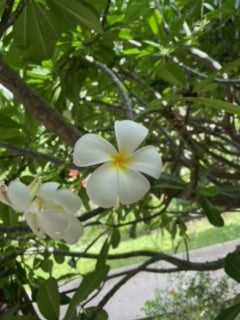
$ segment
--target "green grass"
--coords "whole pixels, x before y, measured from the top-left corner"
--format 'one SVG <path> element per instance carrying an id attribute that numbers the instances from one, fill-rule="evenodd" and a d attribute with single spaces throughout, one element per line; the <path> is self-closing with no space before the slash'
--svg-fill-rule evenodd
<path id="1" fill-rule="evenodd" d="M 202 248 L 216 244 L 225 242 L 240 238 L 240 213 L 229 213 L 223 215 L 225 223 L 225 227 L 215 227 L 210 224 L 206 219 L 203 219 L 198 222 L 189 225 L 189 238 L 190 236 L 189 246 L 190 250 L 193 250 Z"/>
<path id="2" fill-rule="evenodd" d="M 193 222 L 188 222 L 188 244 L 189 250 L 193 250 L 233 240 L 239 238 L 240 232 L 240 213 L 229 213 L 223 215 L 225 223 L 225 227 L 215 227 L 209 223 L 207 219 L 204 218 Z M 163 235 L 160 230 L 155 230 L 146 235 L 133 239 L 129 239 L 121 242 L 117 249 L 110 249 L 110 253 L 118 254 L 126 252 L 141 250 L 149 250 L 173 254 L 175 253 L 174 249 L 181 240 L 177 253 L 185 251 L 185 247 L 179 235 L 173 242 L 169 233 L 165 232 Z M 75 272 L 80 273 L 84 273 L 93 269 L 95 265 L 95 260 L 80 258 L 76 264 L 76 269 L 69 266 L 67 262 L 70 258 L 65 258 L 65 262 L 59 265 L 55 263 L 53 274 L 53 276 L 58 277 L 64 274 Z M 119 268 L 135 264 L 144 261 L 144 258 L 140 257 L 138 258 L 120 259 L 112 261 L 109 261 L 111 268 Z M 79 243 L 71 248 L 74 251 L 83 251 L 83 243 L 89 235 L 85 234 L 85 239 L 80 239 Z M 103 243 L 103 239 L 100 239 L 90 252 L 99 252 L 100 249 Z"/>
<path id="3" fill-rule="evenodd" d="M 240 213 L 229 213 L 223 215 L 225 223 L 225 227 L 215 227 L 209 223 L 207 219 L 204 218 L 193 222 L 188 222 L 188 231 L 187 233 L 189 238 L 188 245 L 189 250 L 193 250 L 202 248 L 216 244 L 221 243 L 240 238 Z M 181 241 L 177 252 L 179 253 L 185 251 L 185 246 L 180 236 L 176 236 L 176 240 L 172 241 L 170 234 L 166 232 L 162 235 L 160 231 L 153 231 L 149 234 L 135 239 L 122 242 L 117 249 L 111 251 L 111 253 L 119 253 L 137 250 L 152 250 L 171 254 L 175 253 L 174 247 Z M 132 258 L 128 259 L 120 260 L 110 262 L 112 268 L 117 268 L 129 265 L 143 261 L 143 258 Z"/>

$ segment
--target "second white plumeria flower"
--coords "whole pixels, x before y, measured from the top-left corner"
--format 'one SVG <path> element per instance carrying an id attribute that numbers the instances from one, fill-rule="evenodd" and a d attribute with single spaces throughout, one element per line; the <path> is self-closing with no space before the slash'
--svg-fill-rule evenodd
<path id="1" fill-rule="evenodd" d="M 136 150 L 146 137 L 148 133 L 148 129 L 142 125 L 130 120 L 123 120 L 121 121 L 116 121 L 114 127 L 118 148 L 118 152 L 114 146 L 100 136 L 93 134 L 87 134 L 81 137 L 76 143 L 74 148 L 73 159 L 74 163 L 79 166 L 88 166 L 105 163 L 94 171 L 87 182 L 86 188 L 89 198 L 101 207 L 106 208 L 116 206 L 119 202 L 123 204 L 130 204 L 138 201 L 150 190 L 150 182 L 141 173 L 146 174 L 154 178 L 159 178 L 161 171 L 162 163 L 161 158 L 155 146 L 146 146 Z"/>
<path id="2" fill-rule="evenodd" d="M 53 239 L 58 240 L 64 239 L 67 243 L 72 244 L 76 242 L 82 234 L 83 228 L 79 220 L 75 217 L 75 213 L 79 210 L 81 203 L 80 198 L 67 189 L 59 189 L 59 183 L 55 182 L 50 182 L 42 184 L 38 190 L 33 190 L 21 182 L 19 181 L 12 181 L 7 188 L 2 182 L 0 188 L 0 201 L 12 207 L 15 211 L 24 213 L 24 216 L 29 226 L 36 235 L 44 239 L 46 234 Z"/>

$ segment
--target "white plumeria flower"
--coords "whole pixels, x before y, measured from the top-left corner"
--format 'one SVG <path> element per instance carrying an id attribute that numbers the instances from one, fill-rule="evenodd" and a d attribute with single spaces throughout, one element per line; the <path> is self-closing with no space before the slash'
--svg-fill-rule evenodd
<path id="1" fill-rule="evenodd" d="M 76 242 L 82 234 L 83 228 L 79 220 L 73 215 L 80 209 L 81 202 L 79 197 L 66 189 L 58 189 L 60 183 L 54 182 L 43 183 L 33 196 L 30 189 L 26 185 L 19 181 L 12 181 L 7 188 L 4 184 L 0 184 L 0 201 L 12 207 L 15 211 L 24 213 L 24 216 L 29 226 L 36 235 L 43 239 L 45 238 L 46 234 L 53 239 L 58 240 L 64 239 L 67 243 L 72 244 Z"/>
<path id="2" fill-rule="evenodd" d="M 162 163 L 161 158 L 157 151 L 156 147 L 152 146 L 147 146 L 136 150 L 138 146 L 142 143 L 148 133 L 148 129 L 142 125 L 130 120 L 124 120 L 122 121 L 116 121 L 114 127 L 118 148 L 118 152 L 114 146 L 100 136 L 93 134 L 87 134 L 81 137 L 75 144 L 73 155 L 73 160 L 76 165 L 81 166 L 89 166 L 104 163 L 97 169 L 92 174 L 87 182 L 86 188 L 89 199 L 104 208 L 109 208 L 117 205 L 119 202 L 123 204 L 130 204 L 138 201 L 150 190 L 150 182 L 141 173 L 146 174 L 154 178 L 159 178 L 161 171 Z"/>

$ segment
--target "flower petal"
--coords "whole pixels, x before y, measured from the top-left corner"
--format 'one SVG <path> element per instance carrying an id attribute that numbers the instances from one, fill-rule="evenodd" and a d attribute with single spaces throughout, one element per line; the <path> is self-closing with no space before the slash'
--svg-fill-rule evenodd
<path id="1" fill-rule="evenodd" d="M 69 223 L 69 219 L 73 218 L 72 217 L 72 216 L 63 212 L 59 211 L 49 210 L 44 210 L 46 211 L 39 212 L 38 216 L 39 222 L 41 228 L 47 235 L 56 240 L 62 239 L 64 232 L 67 228 Z"/>
<path id="2" fill-rule="evenodd" d="M 122 204 L 130 204 L 138 201 L 147 193 L 150 188 L 150 184 L 148 180 L 141 174 L 135 171 L 128 169 L 123 170 L 119 171 L 119 180 L 118 184 L 119 190 L 119 199 Z"/>
<path id="3" fill-rule="evenodd" d="M 43 184 L 42 184 L 37 193 L 37 195 L 45 201 L 50 202 L 54 202 L 56 192 L 59 186 L 59 183 L 55 182 L 48 182 Z"/>
<path id="4" fill-rule="evenodd" d="M 128 154 L 132 152 L 140 145 L 147 135 L 148 133 L 148 129 L 142 125 L 133 121 L 129 120 L 124 120 L 120 121 L 115 121 L 114 128 L 115 126 L 115 133 L 119 151 L 123 151 Z"/>
<path id="5" fill-rule="evenodd" d="M 101 137 L 97 135 L 93 134 L 87 134 L 83 136 L 76 142 L 73 153 L 73 161 L 75 165 L 82 166 L 87 166 L 94 165 L 105 162 L 110 160 L 110 156 L 117 153 L 116 149 L 107 141 Z"/>
<path id="6" fill-rule="evenodd" d="M 41 184 L 42 184 L 42 180 L 41 177 L 37 176 L 30 184 L 29 186 L 28 184 L 28 188 L 29 190 L 31 195 L 31 199 L 34 199 L 38 191 Z"/>
<path id="7" fill-rule="evenodd" d="M 71 244 L 76 243 L 82 234 L 83 232 L 83 227 L 79 220 L 75 217 L 73 215 L 71 220 L 66 230 L 64 231 L 63 238 L 67 243 Z"/>
<path id="8" fill-rule="evenodd" d="M 40 227 L 40 226 L 37 215 L 35 214 L 25 212 L 24 216 L 29 226 L 33 232 L 35 234 L 39 237 L 43 239 L 47 238 L 46 237 L 43 231 Z"/>
<path id="9" fill-rule="evenodd" d="M 7 205 L 11 206 L 11 205 L 7 196 L 7 187 L 4 182 L 5 181 L 0 180 L 0 202 L 1 202 Z"/>
<path id="10" fill-rule="evenodd" d="M 12 207 L 15 211 L 22 212 L 23 212 L 29 209 L 30 205 L 31 197 L 30 193 L 26 185 L 19 181 L 11 181 L 9 185 L 7 191 L 7 196 L 10 202 Z"/>
<path id="11" fill-rule="evenodd" d="M 161 157 L 157 150 L 154 146 L 147 146 L 138 150 L 132 154 L 131 159 L 131 160 L 127 166 L 131 169 L 144 173 L 152 177 L 157 179 L 159 178 L 161 173 L 162 163 Z"/>
<path id="12" fill-rule="evenodd" d="M 118 185 L 118 174 L 117 170 L 113 169 L 109 163 L 105 163 L 92 173 L 89 179 L 86 186 L 87 193 L 90 199 L 95 203 L 104 208 L 108 208 L 112 207 L 117 203 L 118 197 L 118 191 L 117 193 Z"/>
<path id="13" fill-rule="evenodd" d="M 66 189 L 60 189 L 56 191 L 55 197 L 56 203 L 62 206 L 65 210 L 67 212 L 71 214 L 73 214 L 80 209 L 81 203 L 81 201 L 79 197 L 70 191 Z"/>

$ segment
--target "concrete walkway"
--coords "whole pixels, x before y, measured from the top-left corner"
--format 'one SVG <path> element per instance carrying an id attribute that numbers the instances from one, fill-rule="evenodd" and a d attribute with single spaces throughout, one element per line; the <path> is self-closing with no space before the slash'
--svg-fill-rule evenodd
<path id="1" fill-rule="evenodd" d="M 167 274 L 161 274 L 145 272 L 141 272 L 132 278 L 115 293 L 106 305 L 104 309 L 108 312 L 109 320 L 136 320 L 144 317 L 144 314 L 141 309 L 146 301 L 154 298 L 154 289 L 163 289 L 170 290 Z M 236 246 L 240 244 L 240 240 L 233 241 L 189 252 L 190 260 L 194 262 L 203 262 L 215 260 L 224 257 L 226 254 L 235 250 Z M 107 281 L 102 291 L 89 305 L 96 305 L 102 298 L 122 277 L 118 277 Z M 213 277 L 220 277 L 225 274 L 223 270 L 219 270 L 212 272 Z M 167 263 L 161 262 L 159 263 L 155 263 L 154 266 L 160 266 L 162 267 L 167 265 Z M 178 254 L 177 257 L 184 259 L 186 259 L 185 254 Z M 111 271 L 111 274 L 117 273 L 122 270 L 127 270 L 125 269 Z M 71 283 L 71 287 L 77 286 L 77 282 Z M 188 273 L 194 275 L 194 272 L 186 272 Z"/>

